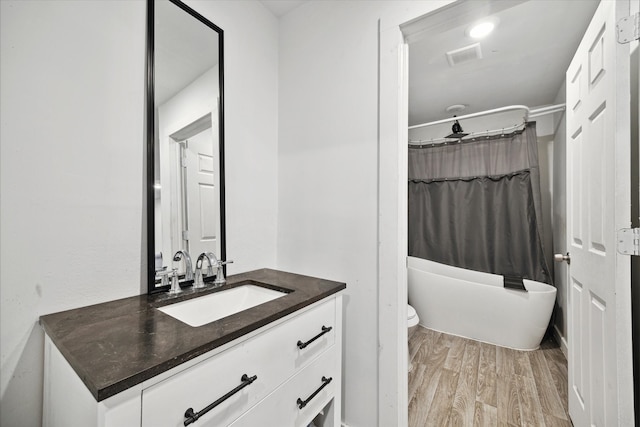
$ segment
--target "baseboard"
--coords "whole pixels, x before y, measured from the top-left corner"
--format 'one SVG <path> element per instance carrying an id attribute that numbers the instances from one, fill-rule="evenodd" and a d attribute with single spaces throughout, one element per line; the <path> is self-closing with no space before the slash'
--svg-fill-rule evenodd
<path id="1" fill-rule="evenodd" d="M 568 344 L 564 336 L 563 337 L 561 333 L 555 324 L 554 326 L 553 324 L 553 331 L 554 337 L 559 344 L 562 352 L 568 360 Z"/>

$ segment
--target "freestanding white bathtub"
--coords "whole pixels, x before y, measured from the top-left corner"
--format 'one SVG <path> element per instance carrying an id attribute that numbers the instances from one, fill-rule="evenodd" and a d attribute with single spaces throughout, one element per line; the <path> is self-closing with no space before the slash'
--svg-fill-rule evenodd
<path id="1" fill-rule="evenodd" d="M 408 293 L 409 303 L 415 308 L 422 326 L 430 329 L 518 350 L 534 350 L 538 348 L 547 328 L 556 298 L 556 288 L 550 285 L 525 279 L 523 283 L 528 292 L 503 288 L 503 276 L 459 268 L 413 257 L 408 257 Z"/>

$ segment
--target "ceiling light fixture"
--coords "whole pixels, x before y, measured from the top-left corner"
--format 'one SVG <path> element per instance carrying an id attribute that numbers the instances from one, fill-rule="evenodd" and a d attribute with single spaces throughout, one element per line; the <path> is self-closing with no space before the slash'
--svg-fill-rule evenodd
<path id="1" fill-rule="evenodd" d="M 497 25 L 497 18 L 490 18 L 478 22 L 474 24 L 468 29 L 467 34 L 470 37 L 476 39 L 480 39 L 485 37 L 493 31 Z"/>

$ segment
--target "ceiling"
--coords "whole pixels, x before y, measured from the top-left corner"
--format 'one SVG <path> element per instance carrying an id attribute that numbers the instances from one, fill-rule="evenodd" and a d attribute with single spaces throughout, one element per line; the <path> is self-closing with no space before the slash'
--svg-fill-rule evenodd
<path id="1" fill-rule="evenodd" d="M 460 115 L 515 104 L 523 104 L 531 107 L 552 104 L 564 80 L 567 67 L 598 4 L 597 0 L 467 0 L 458 2 L 413 22 L 410 29 L 403 28 L 404 34 L 410 33 L 409 42 L 409 124 L 413 125 L 451 117 L 453 113 L 445 112 L 446 107 L 455 104 L 465 104 L 466 108 Z M 465 35 L 465 31 L 472 23 L 489 16 L 499 19 L 495 31 L 482 40 L 475 40 Z M 483 58 L 460 62 L 454 66 L 450 66 L 445 53 L 479 42 Z"/>
<path id="2" fill-rule="evenodd" d="M 261 0 L 261 3 L 277 17 L 280 17 L 284 15 L 302 4 L 307 2 L 310 0 Z"/>

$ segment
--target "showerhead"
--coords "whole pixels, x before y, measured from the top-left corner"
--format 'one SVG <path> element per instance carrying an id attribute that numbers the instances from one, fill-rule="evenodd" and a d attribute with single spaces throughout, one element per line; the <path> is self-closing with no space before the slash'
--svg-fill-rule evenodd
<path id="1" fill-rule="evenodd" d="M 453 133 L 451 134 L 446 136 L 443 138 L 450 139 L 461 139 L 470 134 L 466 133 Z"/>
<path id="2" fill-rule="evenodd" d="M 445 138 L 450 139 L 461 139 L 466 136 L 470 134 L 464 133 L 462 128 L 457 119 L 454 123 L 452 126 L 452 134 L 445 136 Z M 453 117 L 456 118 L 455 114 Z"/>

